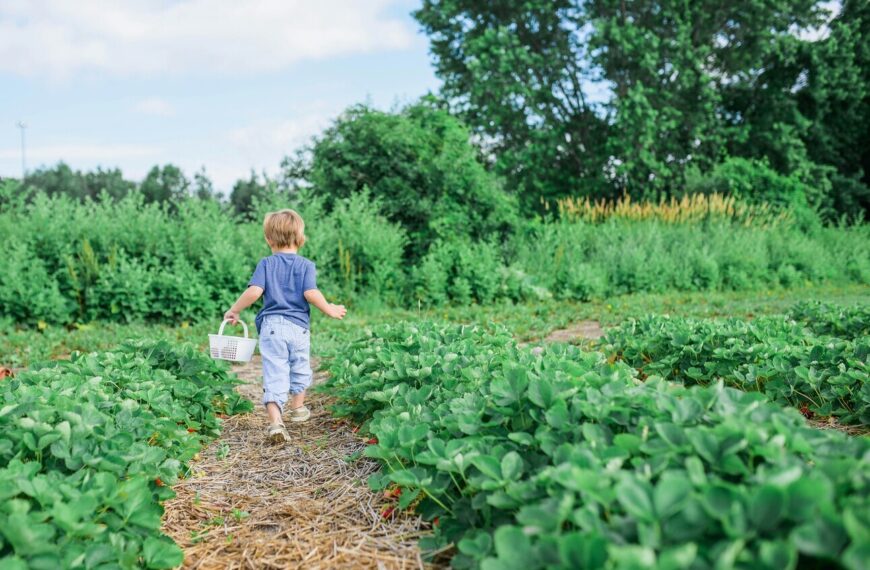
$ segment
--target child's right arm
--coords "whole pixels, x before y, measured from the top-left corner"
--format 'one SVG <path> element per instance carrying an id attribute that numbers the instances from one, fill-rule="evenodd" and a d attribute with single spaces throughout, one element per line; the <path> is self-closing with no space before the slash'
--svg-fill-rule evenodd
<path id="1" fill-rule="evenodd" d="M 239 316 L 240 312 L 251 306 L 254 303 L 263 295 L 264 289 L 258 286 L 254 286 L 252 285 L 247 288 L 229 310 L 224 314 L 224 320 L 228 320 L 233 324 L 239 323 Z"/>
<path id="2" fill-rule="evenodd" d="M 329 317 L 341 320 L 346 315 L 347 311 L 343 305 L 337 305 L 328 303 L 323 294 L 317 289 L 310 289 L 304 292 L 304 296 L 307 301 Z"/>

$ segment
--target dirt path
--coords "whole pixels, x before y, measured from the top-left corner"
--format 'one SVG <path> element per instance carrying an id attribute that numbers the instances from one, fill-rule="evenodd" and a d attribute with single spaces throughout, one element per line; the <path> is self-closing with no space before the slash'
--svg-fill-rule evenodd
<path id="1" fill-rule="evenodd" d="M 597 340 L 603 336 L 604 332 L 599 322 L 591 320 L 587 320 L 572 324 L 565 328 L 552 331 L 544 340 L 546 342 L 557 342 L 570 343 L 579 340 Z"/>
<path id="2" fill-rule="evenodd" d="M 165 504 L 164 529 L 185 551 L 184 568 L 206 569 L 231 568 L 295 568 L 318 569 L 358 568 L 424 568 L 417 545 L 423 523 L 413 517 L 382 518 L 385 501 L 367 488 L 366 479 L 379 465 L 367 459 L 347 460 L 366 446 L 349 426 L 332 418 L 327 408 L 329 401 L 324 395 L 312 394 L 307 404 L 312 411 L 312 420 L 300 426 L 287 423 L 293 441 L 287 446 L 275 446 L 264 441 L 267 422 L 261 407 L 260 363 L 258 355 L 253 362 L 233 369 L 246 382 L 238 391 L 256 402 L 255 412 L 225 419 L 221 437 L 201 452 L 201 458 L 192 465 L 193 473 L 175 486 L 177 497 Z M 322 381 L 323 373 L 316 373 L 315 382 Z"/>

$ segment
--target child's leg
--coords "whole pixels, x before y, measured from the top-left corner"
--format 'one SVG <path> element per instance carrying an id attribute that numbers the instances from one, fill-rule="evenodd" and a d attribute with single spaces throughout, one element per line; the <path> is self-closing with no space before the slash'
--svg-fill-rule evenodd
<path id="1" fill-rule="evenodd" d="M 293 410 L 301 407 L 304 405 L 305 395 L 305 391 L 301 392 L 301 393 L 292 395 L 290 401 L 290 409 Z"/>
<path id="2" fill-rule="evenodd" d="M 270 421 L 271 425 L 281 424 L 283 421 L 282 416 L 282 412 L 277 403 L 273 402 L 267 402 L 266 405 L 266 411 Z"/>
<path id="3" fill-rule="evenodd" d="M 290 387 L 290 374 L 289 347 L 280 330 L 277 326 L 266 323 L 263 327 L 260 339 L 260 350 L 263 366 L 263 385 L 264 391 L 263 402 L 272 425 L 283 423 L 282 413 Z"/>
<path id="4" fill-rule="evenodd" d="M 289 391 L 291 395 L 290 407 L 291 413 L 291 421 L 297 422 L 307 420 L 310 414 L 304 406 L 305 393 L 311 382 L 312 374 L 310 363 L 310 332 L 300 327 L 294 327 L 290 347 L 290 382 Z"/>

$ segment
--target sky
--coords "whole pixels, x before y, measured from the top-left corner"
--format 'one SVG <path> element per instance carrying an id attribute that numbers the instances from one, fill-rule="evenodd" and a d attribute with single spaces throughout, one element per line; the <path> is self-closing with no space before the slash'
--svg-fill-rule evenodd
<path id="1" fill-rule="evenodd" d="M 235 180 L 248 177 L 251 171 L 277 173 L 281 160 L 325 128 L 346 106 L 365 102 L 386 109 L 412 101 L 438 87 L 428 53 L 428 43 L 410 14 L 419 2 L 412 0 L 193 0 L 0 0 L 0 177 L 21 177 L 20 120 L 25 122 L 27 170 L 63 161 L 76 169 L 120 167 L 128 178 L 140 180 L 153 165 L 171 163 L 181 167 L 190 177 L 203 166 L 218 190 L 228 192 Z"/>

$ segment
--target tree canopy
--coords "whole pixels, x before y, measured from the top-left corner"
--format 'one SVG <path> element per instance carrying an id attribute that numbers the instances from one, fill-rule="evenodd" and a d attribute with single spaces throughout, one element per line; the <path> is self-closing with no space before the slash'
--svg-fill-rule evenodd
<path id="1" fill-rule="evenodd" d="M 814 0 L 699 0 L 695 1 L 549 0 L 478 2 L 471 0 L 426 0 L 414 14 L 429 37 L 437 75 L 444 81 L 443 94 L 452 108 L 478 133 L 510 187 L 532 205 L 543 199 L 571 195 L 647 197 L 681 192 L 687 171 L 708 173 L 729 156 L 763 160 L 785 176 L 796 175 L 825 194 L 816 201 L 844 209 L 867 208 L 861 192 L 866 192 L 868 55 L 867 2 L 847 0 L 833 22 L 825 3 Z"/>

